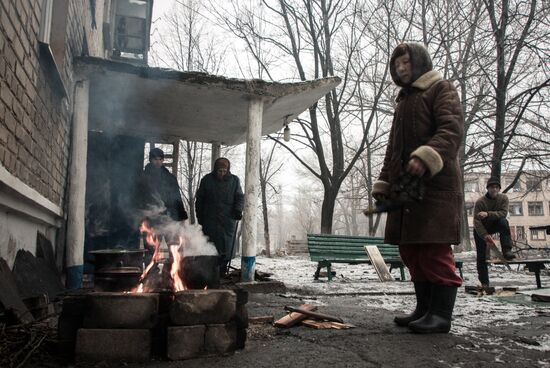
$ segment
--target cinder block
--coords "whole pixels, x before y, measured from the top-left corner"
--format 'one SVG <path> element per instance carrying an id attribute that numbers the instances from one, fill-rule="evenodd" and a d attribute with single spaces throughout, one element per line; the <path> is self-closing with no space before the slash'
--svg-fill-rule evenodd
<path id="1" fill-rule="evenodd" d="M 238 327 L 236 334 L 236 349 L 240 349 L 241 350 L 245 348 L 245 346 L 247 338 L 247 329 L 241 328 L 243 329 L 239 329 Z"/>
<path id="2" fill-rule="evenodd" d="M 236 322 L 237 328 L 241 329 L 242 328 L 247 328 L 249 323 L 248 320 L 248 314 L 246 305 L 242 304 L 242 305 L 237 304 L 236 309 L 236 313 L 234 321 Z"/>
<path id="3" fill-rule="evenodd" d="M 85 317 L 84 322 L 84 327 L 89 328 L 114 328 L 145 329 L 152 328 L 156 322 L 158 311 L 158 294 L 150 293 L 94 293 L 87 296 L 88 312 Z"/>
<path id="4" fill-rule="evenodd" d="M 136 362 L 142 362 L 150 360 L 151 356 L 151 334 L 149 330 L 143 329 L 79 329 L 77 334 L 76 349 L 76 361 L 113 361 Z"/>
<path id="5" fill-rule="evenodd" d="M 170 309 L 170 314 L 171 322 L 175 325 L 182 325 L 187 326 L 201 324 L 218 324 L 225 323 L 231 320 L 235 317 L 236 309 L 236 295 L 233 291 L 227 290 L 187 290 L 176 294 Z"/>
<path id="6" fill-rule="evenodd" d="M 169 360 L 177 360 L 193 358 L 201 355 L 204 349 L 206 325 L 197 325 L 195 326 L 176 326 L 168 327 L 167 332 L 167 348 L 166 355 Z"/>
<path id="7" fill-rule="evenodd" d="M 249 292 L 240 288 L 235 288 L 234 291 L 236 293 L 237 299 L 237 305 L 247 304 L 249 296 Z"/>
<path id="8" fill-rule="evenodd" d="M 233 321 L 229 323 L 224 324 L 206 325 L 205 342 L 205 352 L 208 354 L 228 354 L 234 352 L 237 346 L 236 342 L 237 338 L 237 330 L 236 325 Z"/>

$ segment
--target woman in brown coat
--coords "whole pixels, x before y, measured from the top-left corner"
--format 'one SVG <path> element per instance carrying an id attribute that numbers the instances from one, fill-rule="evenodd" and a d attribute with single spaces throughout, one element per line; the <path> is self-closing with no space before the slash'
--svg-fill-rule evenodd
<path id="1" fill-rule="evenodd" d="M 451 81 L 443 80 L 440 73 L 432 70 L 432 61 L 424 46 L 413 43 L 404 43 L 396 47 L 390 59 L 390 71 L 394 82 L 402 88 L 399 92 L 387 149 L 379 180 L 374 183 L 372 195 L 378 200 L 399 196 L 399 184 L 403 174 L 421 177 L 424 187 L 423 200 L 408 203 L 400 209 L 388 213 L 385 231 L 385 242 L 399 245 L 401 258 L 410 271 L 415 290 L 417 304 L 413 313 L 403 317 L 396 317 L 394 321 L 401 326 L 407 326 L 415 332 L 424 333 L 449 332 L 451 324 L 451 318 L 457 290 L 463 281 L 456 274 L 451 244 L 458 244 L 461 240 L 462 186 L 458 154 L 463 135 L 463 113 L 458 95 Z"/>

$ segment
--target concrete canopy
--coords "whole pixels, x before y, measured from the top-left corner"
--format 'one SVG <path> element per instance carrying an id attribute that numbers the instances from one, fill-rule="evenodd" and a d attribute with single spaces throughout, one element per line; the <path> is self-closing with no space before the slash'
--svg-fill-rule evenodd
<path id="1" fill-rule="evenodd" d="M 81 76 L 90 79 L 89 129 L 117 134 L 134 135 L 146 138 L 178 138 L 186 140 L 210 143 L 217 142 L 226 145 L 234 145 L 246 142 L 247 120 L 249 100 L 254 97 L 260 97 L 264 100 L 262 131 L 262 135 L 272 134 L 282 129 L 286 120 L 290 122 L 340 83 L 340 78 L 335 77 L 296 83 L 278 83 L 259 80 L 246 80 L 232 79 L 195 72 L 181 72 L 172 70 L 139 66 L 101 59 L 85 57 L 77 59 L 76 64 Z"/>

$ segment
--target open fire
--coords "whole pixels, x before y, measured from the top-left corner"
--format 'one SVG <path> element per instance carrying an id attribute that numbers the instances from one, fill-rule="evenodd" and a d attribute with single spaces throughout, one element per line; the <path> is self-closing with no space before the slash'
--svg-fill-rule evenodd
<path id="1" fill-rule="evenodd" d="M 237 288 L 219 289 L 219 277 L 218 258 L 214 246 L 208 243 L 199 228 L 190 225 L 178 224 L 168 228 L 159 225 L 155 226 L 149 221 L 143 221 L 140 228 L 148 247 L 152 248 L 152 257 L 143 268 L 143 248 L 139 254 L 139 270 L 132 284 L 122 288 L 119 284 L 112 288 L 103 287 L 66 298 L 63 303 L 63 310 L 59 320 L 60 336 L 74 347 L 76 361 L 146 361 L 154 357 L 177 360 L 208 356 L 226 355 L 244 347 L 248 322 L 246 307 L 247 293 Z M 128 261 L 117 258 L 112 262 L 108 262 L 110 269 L 124 268 Z M 135 267 L 138 257 L 133 257 L 131 264 Z"/>
<path id="2" fill-rule="evenodd" d="M 157 234 L 150 221 L 147 219 L 140 224 L 140 233 L 145 234 L 145 240 L 148 245 L 153 248 L 153 254 L 149 263 L 145 268 L 140 278 L 140 283 L 134 291 L 139 292 L 144 292 L 145 288 L 144 283 L 150 272 L 157 266 L 163 265 L 161 268 L 161 274 L 167 265 L 164 264 L 165 260 L 161 251 L 161 246 L 165 240 L 165 238 Z M 183 236 L 180 235 L 176 236 L 177 242 L 169 245 L 171 262 L 168 266 L 170 267 L 170 273 L 171 283 L 170 288 L 176 292 L 183 291 L 188 289 L 187 285 L 181 277 L 182 271 L 182 263 L 185 241 Z"/>

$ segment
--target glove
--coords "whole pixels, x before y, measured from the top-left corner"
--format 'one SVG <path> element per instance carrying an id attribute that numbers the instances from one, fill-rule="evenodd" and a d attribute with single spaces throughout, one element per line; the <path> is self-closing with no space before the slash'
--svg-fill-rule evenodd
<path id="1" fill-rule="evenodd" d="M 233 214 L 233 218 L 236 220 L 241 220 L 242 218 L 242 212 L 243 211 L 235 210 Z"/>

